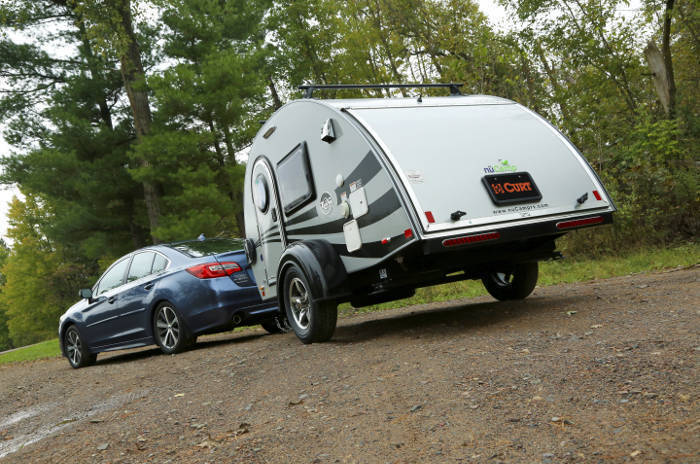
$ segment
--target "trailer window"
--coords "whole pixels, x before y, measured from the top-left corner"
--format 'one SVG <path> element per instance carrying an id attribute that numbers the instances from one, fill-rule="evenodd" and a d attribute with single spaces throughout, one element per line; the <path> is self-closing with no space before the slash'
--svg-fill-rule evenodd
<path id="1" fill-rule="evenodd" d="M 263 173 L 259 173 L 256 177 L 254 182 L 253 191 L 253 198 L 256 205 L 259 210 L 264 214 L 267 210 L 269 202 L 269 189 L 267 183 L 266 177 Z"/>
<path id="2" fill-rule="evenodd" d="M 306 145 L 305 141 L 298 145 L 278 163 L 277 168 L 278 179 L 280 188 L 281 197 L 285 214 L 289 215 L 314 199 L 315 194 Z"/>

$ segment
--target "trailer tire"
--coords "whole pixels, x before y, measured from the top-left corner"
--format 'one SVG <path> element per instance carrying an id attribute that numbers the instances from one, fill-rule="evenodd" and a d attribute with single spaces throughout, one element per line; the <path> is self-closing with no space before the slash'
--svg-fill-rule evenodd
<path id="1" fill-rule="evenodd" d="M 505 271 L 491 271 L 482 277 L 482 281 L 487 291 L 495 298 L 501 301 L 524 299 L 534 290 L 538 279 L 538 262 L 527 262 L 517 264 Z"/>
<path id="2" fill-rule="evenodd" d="M 293 263 L 287 269 L 284 276 L 283 287 L 283 300 L 288 322 L 299 339 L 305 344 L 323 342 L 329 340 L 334 333 L 337 321 L 337 303 L 333 301 L 318 301 L 313 289 L 304 273 L 297 264 Z"/>

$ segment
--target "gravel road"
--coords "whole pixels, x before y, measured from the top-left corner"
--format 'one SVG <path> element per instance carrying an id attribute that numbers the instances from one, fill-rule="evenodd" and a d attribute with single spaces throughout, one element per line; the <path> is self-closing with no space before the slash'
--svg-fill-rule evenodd
<path id="1" fill-rule="evenodd" d="M 211 462 L 279 463 L 656 462 L 700 462 L 700 425 L 697 357 L 700 352 L 700 267 L 688 269 L 540 288 L 524 302 L 500 303 L 486 297 L 416 306 L 342 319 L 330 343 L 303 346 L 293 334 L 267 335 L 260 329 L 206 337 L 192 351 L 168 357 L 151 348 L 98 356 L 97 366 L 73 371 L 64 358 L 0 366 L 0 461 L 9 463 L 110 462 L 198 463 Z"/>

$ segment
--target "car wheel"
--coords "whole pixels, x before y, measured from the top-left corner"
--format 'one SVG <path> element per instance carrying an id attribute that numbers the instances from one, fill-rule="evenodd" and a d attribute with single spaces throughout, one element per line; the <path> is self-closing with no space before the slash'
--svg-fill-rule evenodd
<path id="1" fill-rule="evenodd" d="M 332 337 L 336 326 L 337 318 L 337 305 L 334 301 L 318 302 L 303 272 L 296 264 L 292 264 L 284 276 L 283 294 L 285 309 L 290 326 L 301 341 L 306 344 L 326 341 Z"/>
<path id="2" fill-rule="evenodd" d="M 271 334 L 276 334 L 287 333 L 292 329 L 286 318 L 280 316 L 265 322 L 261 323 L 262 328 Z"/>
<path id="3" fill-rule="evenodd" d="M 153 322 L 154 337 L 158 346 L 166 354 L 174 354 L 182 351 L 193 344 L 194 339 L 189 333 L 183 322 L 182 318 L 171 303 L 165 302 L 158 305 L 155 311 Z"/>
<path id="4" fill-rule="evenodd" d="M 64 347 L 66 355 L 71 366 L 76 369 L 94 364 L 96 360 L 96 354 L 90 353 L 78 330 L 75 326 L 71 326 L 64 332 Z"/>
<path id="5" fill-rule="evenodd" d="M 508 269 L 489 272 L 481 279 L 487 291 L 495 298 L 501 301 L 523 299 L 529 295 L 534 289 L 536 285 L 538 277 L 538 262 L 529 262 L 517 264 Z"/>

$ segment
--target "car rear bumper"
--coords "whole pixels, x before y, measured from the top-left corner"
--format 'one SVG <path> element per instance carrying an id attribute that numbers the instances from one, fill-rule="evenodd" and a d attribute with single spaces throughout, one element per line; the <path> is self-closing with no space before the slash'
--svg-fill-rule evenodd
<path id="1" fill-rule="evenodd" d="M 198 335 L 215 332 L 232 328 L 237 325 L 252 325 L 272 318 L 279 311 L 275 302 L 262 302 L 256 287 L 239 287 L 227 278 L 219 278 L 201 282 L 206 287 L 196 294 L 185 298 L 178 305 L 182 310 L 183 316 L 188 327 L 194 335 Z M 239 323 L 234 323 L 234 316 L 241 318 Z"/>

